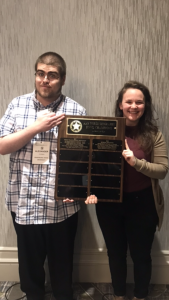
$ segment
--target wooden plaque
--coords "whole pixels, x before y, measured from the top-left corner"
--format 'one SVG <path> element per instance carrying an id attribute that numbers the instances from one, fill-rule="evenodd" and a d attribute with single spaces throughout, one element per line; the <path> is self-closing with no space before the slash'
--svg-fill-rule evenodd
<path id="1" fill-rule="evenodd" d="M 55 185 L 55 199 L 58 200 L 67 198 L 77 200 L 86 200 L 87 196 L 93 194 L 97 196 L 99 201 L 122 202 L 123 176 L 123 159 L 122 152 L 124 148 L 125 130 L 125 118 L 121 118 L 78 116 L 73 116 L 67 115 L 59 126 L 58 140 L 57 157 L 56 182 Z"/>

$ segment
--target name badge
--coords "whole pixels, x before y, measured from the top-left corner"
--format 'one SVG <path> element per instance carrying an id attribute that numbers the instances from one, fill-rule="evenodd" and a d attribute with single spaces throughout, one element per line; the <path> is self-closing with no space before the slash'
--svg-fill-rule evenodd
<path id="1" fill-rule="evenodd" d="M 49 158 L 50 146 L 50 142 L 47 142 L 43 141 L 41 142 L 35 142 L 35 145 L 34 143 L 33 147 L 32 164 L 49 164 Z"/>

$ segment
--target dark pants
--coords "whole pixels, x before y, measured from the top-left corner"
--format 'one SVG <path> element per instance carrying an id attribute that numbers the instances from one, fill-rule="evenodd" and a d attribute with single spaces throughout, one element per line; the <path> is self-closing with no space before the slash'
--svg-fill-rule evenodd
<path id="1" fill-rule="evenodd" d="M 28 300 L 42 300 L 44 297 L 45 274 L 44 267 L 44 263 L 47 256 L 49 269 L 52 290 L 54 295 L 57 300 L 72 300 L 73 296 L 72 285 L 73 253 L 74 247 L 74 241 L 77 227 L 78 213 L 76 213 L 62 222 L 50 224 L 30 225 L 21 225 L 15 222 L 15 213 L 12 212 L 13 223 L 17 234 L 18 255 L 19 263 L 19 270 L 21 286 L 22 291 L 26 293 Z"/>
<path id="2" fill-rule="evenodd" d="M 151 249 L 158 220 L 157 213 L 155 207 L 154 198 L 152 193 L 152 189 L 151 187 L 141 191 L 123 194 L 123 203 L 98 203 L 96 206 L 96 211 L 99 223 L 104 237 L 108 252 L 109 262 L 113 288 L 116 296 L 124 296 L 126 292 L 127 261 L 126 263 L 127 253 L 127 248 L 129 245 L 130 254 L 134 264 L 134 279 L 135 283 L 134 296 L 138 298 L 143 298 L 147 296 L 149 283 L 151 278 Z"/>

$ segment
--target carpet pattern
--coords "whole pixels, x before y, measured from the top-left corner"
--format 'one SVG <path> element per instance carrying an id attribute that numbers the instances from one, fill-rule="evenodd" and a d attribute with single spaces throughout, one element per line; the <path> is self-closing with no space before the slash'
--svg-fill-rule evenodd
<path id="1" fill-rule="evenodd" d="M 73 285 L 74 295 L 74 299 L 79 300 L 113 300 L 113 289 L 110 283 L 74 283 Z M 10 282 L 6 281 L 8 282 L 0 282 L 0 300 L 15 300 L 19 299 L 23 296 L 23 300 L 26 300 L 26 297 L 24 297 L 24 293 L 20 290 L 20 285 L 14 282 Z M 151 284 L 149 288 L 149 294 L 147 298 L 147 300 L 169 300 L 169 285 L 155 285 Z M 127 293 L 126 293 L 129 300 L 132 299 L 133 295 L 133 291 L 134 285 L 132 284 L 127 284 Z M 46 287 L 46 293 L 45 300 L 52 300 L 51 288 L 48 284 Z M 8 289 L 10 289 L 9 290 L 5 296 L 5 294 Z"/>

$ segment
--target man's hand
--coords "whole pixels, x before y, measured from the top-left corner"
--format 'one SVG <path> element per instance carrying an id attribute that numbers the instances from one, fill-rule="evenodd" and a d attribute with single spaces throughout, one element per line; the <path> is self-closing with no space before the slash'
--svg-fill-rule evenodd
<path id="1" fill-rule="evenodd" d="M 54 127 L 59 125 L 65 117 L 65 114 L 62 114 L 58 116 L 56 116 L 54 112 L 44 112 L 44 114 L 40 115 L 34 123 L 34 125 L 36 128 L 38 132 L 38 133 L 43 132 L 44 132 L 48 131 Z"/>
<path id="2" fill-rule="evenodd" d="M 96 204 L 98 201 L 97 197 L 95 195 L 92 195 L 88 196 L 85 202 L 87 204 Z M 63 200 L 63 202 L 70 203 L 75 201 L 72 199 L 65 198 L 67 199 Z"/>
<path id="3" fill-rule="evenodd" d="M 27 144 L 37 133 L 44 132 L 49 130 L 54 127 L 59 125 L 65 117 L 65 113 L 58 116 L 55 115 L 55 113 L 44 112 L 44 113 L 40 115 L 36 121 L 27 127 L 22 130 L 21 130 L 0 138 L 0 154 L 4 155 L 7 154 L 17 151 Z"/>
<path id="4" fill-rule="evenodd" d="M 91 196 L 88 196 L 85 202 L 87 204 L 96 204 L 98 202 L 98 198 L 94 195 L 89 195 Z"/>
<path id="5" fill-rule="evenodd" d="M 65 198 L 67 199 L 63 200 L 63 202 L 70 203 L 75 201 L 72 199 Z"/>
<path id="6" fill-rule="evenodd" d="M 130 164 L 132 166 L 134 166 L 136 162 L 136 159 L 133 153 L 133 151 L 131 151 L 129 147 L 126 138 L 125 140 L 125 144 L 126 150 L 123 150 L 122 154 L 125 159 L 129 165 Z"/>

